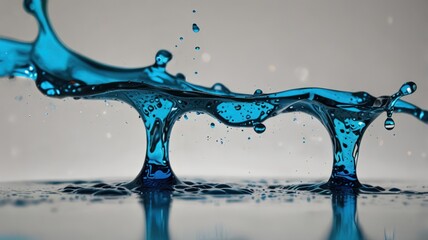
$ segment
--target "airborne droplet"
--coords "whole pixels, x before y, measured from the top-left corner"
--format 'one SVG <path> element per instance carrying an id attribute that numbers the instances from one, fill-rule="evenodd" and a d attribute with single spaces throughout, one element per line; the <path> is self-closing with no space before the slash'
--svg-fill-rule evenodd
<path id="1" fill-rule="evenodd" d="M 259 134 L 263 133 L 266 129 L 266 126 L 264 124 L 260 123 L 256 124 L 254 127 L 254 131 Z"/>
<path id="2" fill-rule="evenodd" d="M 391 118 L 387 118 L 385 121 L 384 125 L 385 129 L 390 130 L 394 129 L 395 125 L 395 123 L 393 119 Z"/>
<path id="3" fill-rule="evenodd" d="M 200 30 L 199 26 L 195 23 L 193 23 L 192 28 L 193 32 L 198 33 Z"/>

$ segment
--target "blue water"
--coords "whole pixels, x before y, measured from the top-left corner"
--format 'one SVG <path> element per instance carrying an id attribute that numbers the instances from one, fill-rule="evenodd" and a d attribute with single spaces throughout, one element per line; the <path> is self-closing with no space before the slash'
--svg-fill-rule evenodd
<path id="1" fill-rule="evenodd" d="M 6 234 L 20 234 L 31 237 L 22 239 L 64 239 L 79 236 L 83 239 L 115 239 L 119 238 L 134 239 L 259 239 L 264 236 L 270 239 L 282 239 L 286 236 L 292 239 L 393 239 L 395 233 L 399 239 L 426 239 L 426 233 L 419 225 L 423 225 L 428 213 L 428 194 L 420 189 L 410 185 L 399 185 L 400 189 L 364 185 L 364 190 L 357 191 L 351 188 L 330 189 L 321 182 L 302 184 L 298 181 L 268 180 L 235 180 L 231 182 L 211 180 L 187 179 L 172 189 L 138 189 L 130 190 L 123 187 L 121 182 L 101 181 L 61 181 L 4 183 L 0 185 L 0 238 Z M 213 221 L 226 230 L 211 232 L 203 232 L 212 227 Z M 17 223 L 18 231 L 13 230 L 13 222 Z M 207 237 L 196 235 L 200 230 Z M 20 239 L 13 236 L 5 239 Z M 38 220 L 37 229 L 33 228 Z M 380 183 L 385 186 L 392 183 Z M 256 224 L 249 228 L 251 222 Z M 71 229 L 65 226 L 72 224 Z M 420 214 L 414 215 L 415 210 Z"/>
<path id="2" fill-rule="evenodd" d="M 32 42 L 23 42 L 7 39 L 0 39 L 0 77 L 21 77 L 33 80 L 42 94 L 57 98 L 72 97 L 76 99 L 115 100 L 122 101 L 132 106 L 140 115 L 146 130 L 147 139 L 146 158 L 140 174 L 131 182 L 124 186 L 128 188 L 161 188 L 183 183 L 175 175 L 170 165 L 169 152 L 169 142 L 170 134 L 175 122 L 188 112 L 204 112 L 214 117 L 220 122 L 229 126 L 253 128 L 256 133 L 262 134 L 266 129 L 264 121 L 279 114 L 297 111 L 307 113 L 319 120 L 327 130 L 332 141 L 334 153 L 331 175 L 326 186 L 332 189 L 344 186 L 355 188 L 360 188 L 356 169 L 360 143 L 366 129 L 381 113 L 386 112 L 385 128 L 389 130 L 394 129 L 393 113 L 407 113 L 428 124 L 428 112 L 412 104 L 399 99 L 415 92 L 417 87 L 413 82 L 404 83 L 395 94 L 375 97 L 366 92 L 350 92 L 318 88 L 308 88 L 294 89 L 273 93 L 264 93 L 259 88 L 252 94 L 243 94 L 232 92 L 220 82 L 209 88 L 188 83 L 183 74 L 170 74 L 167 70 L 168 63 L 173 57 L 168 50 L 159 50 L 151 66 L 133 69 L 125 69 L 101 64 L 74 52 L 62 44 L 50 25 L 46 9 L 47 2 L 42 0 L 25 0 L 24 6 L 28 13 L 35 17 L 39 26 L 38 37 Z M 200 31 L 196 23 L 191 27 L 195 33 Z"/>
<path id="3" fill-rule="evenodd" d="M 195 23 L 194 24 L 193 22 L 192 27 L 193 32 L 198 33 L 200 30 L 199 26 Z"/>

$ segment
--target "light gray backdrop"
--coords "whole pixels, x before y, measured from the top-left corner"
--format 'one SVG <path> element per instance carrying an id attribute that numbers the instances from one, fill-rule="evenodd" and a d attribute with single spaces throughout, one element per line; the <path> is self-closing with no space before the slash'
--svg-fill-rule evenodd
<path id="1" fill-rule="evenodd" d="M 353 91 L 365 90 L 374 95 L 393 94 L 406 80 L 418 83 L 418 92 L 405 99 L 428 109 L 428 0 L 378 1 L 365 0 L 361 1 L 336 0 L 314 1 L 263 1 L 259 0 L 231 1 L 218 0 L 214 1 L 155 0 L 141 1 L 52 0 L 48 6 L 53 25 L 63 42 L 76 51 L 100 62 L 126 67 L 137 67 L 152 64 L 157 49 L 169 49 L 175 56 L 168 69 L 173 73 L 183 72 L 191 82 L 206 86 L 221 82 L 234 91 L 251 93 L 257 88 L 270 92 L 303 87 L 322 87 Z M 117 102 L 110 102 L 47 98 L 37 91 L 33 82 L 23 79 L 0 79 L 0 181 L 45 179 L 133 178 L 141 169 L 145 152 L 145 132 L 137 113 L 128 106 Z M 265 177 L 328 178 L 331 169 L 332 153 L 329 137 L 320 123 L 303 114 L 287 114 L 266 121 L 267 131 L 261 136 L 249 129 L 226 128 L 207 115 L 189 114 L 189 120 L 177 122 L 172 134 L 170 158 L 175 172 L 180 176 L 261 178 Z M 411 179 L 428 180 L 428 127 L 409 116 L 395 115 L 397 127 L 392 131 L 383 130 L 384 114 L 368 130 L 362 143 L 358 170 L 361 179 Z M 37 33 L 37 25 L 33 18 L 25 13 L 19 0 L 1 0 L 0 5 L 0 36 L 32 41 Z M 200 33 L 192 33 L 191 26 L 195 21 L 201 28 Z M 214 130 L 208 125 L 212 122 L 216 123 Z M 201 51 L 194 51 L 195 46 L 201 46 Z"/>

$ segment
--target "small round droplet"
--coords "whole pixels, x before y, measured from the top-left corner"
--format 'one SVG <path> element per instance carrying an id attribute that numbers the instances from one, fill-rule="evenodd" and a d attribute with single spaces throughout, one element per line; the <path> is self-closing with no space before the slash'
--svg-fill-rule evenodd
<path id="1" fill-rule="evenodd" d="M 266 126 L 264 124 L 260 123 L 256 124 L 254 127 L 254 131 L 259 134 L 263 133 L 266 129 Z"/>
<path id="2" fill-rule="evenodd" d="M 172 55 L 169 51 L 165 50 L 159 50 L 156 55 L 155 60 L 155 64 L 159 66 L 166 66 L 167 63 L 172 59 Z"/>
<path id="3" fill-rule="evenodd" d="M 413 82 L 408 82 L 404 84 L 403 84 L 400 89 L 400 92 L 405 96 L 411 94 L 415 92 L 417 88 L 417 85 Z"/>
<path id="4" fill-rule="evenodd" d="M 385 121 L 384 125 L 385 129 L 390 130 L 394 129 L 395 125 L 395 123 L 393 119 L 391 118 L 387 118 Z"/>
<path id="5" fill-rule="evenodd" d="M 260 95 L 264 92 L 260 89 L 256 89 L 254 93 L 254 95 Z"/>
<path id="6" fill-rule="evenodd" d="M 199 45 L 198 47 L 197 45 L 195 48 L 196 51 L 199 51 L 200 49 Z"/>
<path id="7" fill-rule="evenodd" d="M 215 128 L 215 123 L 211 123 L 210 126 L 211 128 Z"/>
<path id="8" fill-rule="evenodd" d="M 221 83 L 217 83 L 215 84 L 210 88 L 216 91 L 222 91 L 220 92 L 230 93 L 230 90 L 222 84 Z"/>
<path id="9" fill-rule="evenodd" d="M 193 32 L 198 33 L 200 30 L 199 26 L 195 23 L 193 23 L 192 28 Z"/>
<path id="10" fill-rule="evenodd" d="M 236 111 L 237 109 L 238 111 L 241 110 L 241 105 L 237 105 L 234 107 Z"/>
<path id="11" fill-rule="evenodd" d="M 180 37 L 179 40 L 182 41 L 185 39 L 182 37 Z"/>
<path id="12" fill-rule="evenodd" d="M 192 10 L 193 13 L 197 13 L 196 12 L 195 8 L 194 10 Z"/>

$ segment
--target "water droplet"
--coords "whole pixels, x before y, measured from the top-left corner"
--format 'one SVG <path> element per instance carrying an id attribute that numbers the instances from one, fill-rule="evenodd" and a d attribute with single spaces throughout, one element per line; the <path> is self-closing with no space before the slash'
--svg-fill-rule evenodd
<path id="1" fill-rule="evenodd" d="M 196 71 L 193 73 L 196 75 L 199 73 Z"/>
<path id="2" fill-rule="evenodd" d="M 393 119 L 391 118 L 387 118 L 385 121 L 384 125 L 385 129 L 390 130 L 394 129 L 395 125 L 395 123 Z"/>
<path id="3" fill-rule="evenodd" d="M 415 92 L 417 88 L 417 85 L 413 82 L 408 82 L 404 84 L 403 84 L 400 89 L 401 95 L 402 93 L 404 97 L 405 96 L 411 94 Z"/>
<path id="4" fill-rule="evenodd" d="M 264 92 L 260 89 L 256 89 L 254 93 L 254 95 L 260 95 Z"/>
<path id="5" fill-rule="evenodd" d="M 224 85 L 220 83 L 217 83 L 215 84 L 210 88 L 216 91 L 219 91 L 229 93 L 230 91 L 229 89 L 224 86 Z"/>
<path id="6" fill-rule="evenodd" d="M 166 66 L 167 63 L 172 59 L 172 55 L 169 51 L 165 50 L 159 50 L 156 55 L 155 60 L 156 65 L 161 66 Z"/>
<path id="7" fill-rule="evenodd" d="M 263 133 L 266 129 L 265 125 L 261 123 L 259 123 L 254 126 L 254 131 L 259 134 Z"/>
<path id="8" fill-rule="evenodd" d="M 179 40 L 182 41 L 185 39 L 182 37 L 180 37 Z"/>
<path id="9" fill-rule="evenodd" d="M 188 116 L 186 114 L 182 117 L 186 120 L 188 120 Z"/>
<path id="10" fill-rule="evenodd" d="M 200 30 L 199 26 L 195 23 L 193 23 L 192 28 L 193 32 L 198 33 Z"/>
<path id="11" fill-rule="evenodd" d="M 199 51 L 200 49 L 199 45 L 198 47 L 197 45 L 195 48 L 196 51 Z"/>
<path id="12" fill-rule="evenodd" d="M 211 123 L 210 126 L 211 128 L 215 128 L 215 123 Z"/>
<path id="13" fill-rule="evenodd" d="M 237 110 L 241 110 L 241 105 L 236 105 L 234 108 Z"/>

